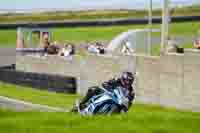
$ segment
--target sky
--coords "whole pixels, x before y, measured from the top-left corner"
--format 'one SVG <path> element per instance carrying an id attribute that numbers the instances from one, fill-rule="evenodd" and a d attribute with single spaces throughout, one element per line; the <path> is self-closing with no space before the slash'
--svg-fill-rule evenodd
<path id="1" fill-rule="evenodd" d="M 148 6 L 148 0 L 0 0 L 0 10 L 27 10 L 46 9 L 57 9 L 74 10 L 93 9 L 143 9 Z M 171 0 L 172 2 L 171 6 L 172 5 L 182 5 L 186 4 L 186 5 L 194 3 L 200 3 L 200 0 Z M 154 8 L 159 7 L 161 6 L 161 2 L 164 0 L 153 0 L 154 6 Z"/>

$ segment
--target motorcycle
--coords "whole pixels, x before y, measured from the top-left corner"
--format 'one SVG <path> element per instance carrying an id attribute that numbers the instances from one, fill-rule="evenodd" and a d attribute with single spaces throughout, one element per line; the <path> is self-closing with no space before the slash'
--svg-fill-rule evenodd
<path id="1" fill-rule="evenodd" d="M 103 91 L 104 92 L 98 95 L 94 95 L 96 96 L 91 97 L 85 108 L 81 109 L 80 108 L 79 103 L 77 103 L 77 112 L 81 114 L 82 115 L 88 115 L 105 114 L 112 114 L 116 113 L 127 112 L 128 110 L 128 106 L 129 102 L 128 98 L 125 97 L 125 94 L 122 88 L 119 87 L 111 91 L 109 91 L 103 88 L 101 88 Z"/>

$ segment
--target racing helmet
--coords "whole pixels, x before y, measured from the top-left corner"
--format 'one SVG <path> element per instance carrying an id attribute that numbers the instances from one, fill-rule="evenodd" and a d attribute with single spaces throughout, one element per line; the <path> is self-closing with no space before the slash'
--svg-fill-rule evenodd
<path id="1" fill-rule="evenodd" d="M 132 86 L 133 83 L 135 78 L 134 77 L 133 73 L 132 72 L 124 71 L 126 72 L 122 72 L 120 79 L 123 85 L 126 85 L 124 86 L 128 87 Z"/>

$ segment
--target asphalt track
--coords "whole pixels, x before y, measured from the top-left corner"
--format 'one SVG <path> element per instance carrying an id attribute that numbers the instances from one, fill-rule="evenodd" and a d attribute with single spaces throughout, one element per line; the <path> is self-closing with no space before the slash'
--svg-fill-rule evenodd
<path id="1" fill-rule="evenodd" d="M 28 102 L 23 101 L 9 98 L 8 97 L 0 96 L 0 106 L 1 108 L 5 108 L 14 110 L 19 111 L 31 111 L 36 110 L 34 111 L 50 112 L 69 112 L 69 110 L 61 108 L 52 107 L 45 105 L 35 104 Z"/>

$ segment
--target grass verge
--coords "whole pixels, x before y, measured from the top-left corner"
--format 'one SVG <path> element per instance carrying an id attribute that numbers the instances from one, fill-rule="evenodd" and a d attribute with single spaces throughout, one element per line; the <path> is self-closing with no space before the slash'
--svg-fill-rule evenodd
<path id="1" fill-rule="evenodd" d="M 154 56 L 159 56 L 160 54 L 160 47 L 161 49 L 160 45 L 154 45 L 151 49 L 151 55 Z M 188 49 L 192 49 L 193 47 L 192 43 L 190 44 L 186 43 L 188 44 L 185 44 L 181 45 L 181 48 Z"/>
<path id="2" fill-rule="evenodd" d="M 182 112 L 171 109 L 167 109 L 157 106 L 143 105 L 137 104 L 126 114 L 110 116 L 80 117 L 82 116 L 74 114 L 68 113 L 61 113 L 23 112 L 16 112 L 5 110 L 0 109 L 0 115 L 1 119 L 0 124 L 0 128 L 1 132 L 12 133 L 20 132 L 21 133 L 42 133 L 46 132 L 51 133 L 66 133 L 64 132 L 83 133 L 85 132 L 90 133 L 94 132 L 97 133 L 109 133 L 113 132 L 118 133 L 175 133 L 197 133 L 200 129 L 199 125 L 200 121 L 200 113 Z"/>
<path id="3" fill-rule="evenodd" d="M 127 18 L 144 18 L 148 16 L 148 10 L 130 10 L 122 9 L 120 10 L 96 10 L 76 11 L 60 11 L 44 12 L 34 13 L 30 13 L 22 14 L 24 13 L 19 14 L 9 13 L 0 15 L 0 23 L 27 22 L 32 22 L 57 20 L 61 21 L 66 20 L 87 20 L 104 19 Z M 195 15 L 199 15 L 200 10 L 200 6 L 198 5 L 191 5 L 193 6 L 178 8 L 171 8 L 170 13 L 171 16 L 183 16 L 187 15 L 188 16 Z M 157 9 L 158 10 L 153 10 L 153 16 L 155 16 L 160 17 L 162 13 L 161 14 L 161 10 Z"/>
<path id="4" fill-rule="evenodd" d="M 64 94 L 51 92 L 46 91 L 42 90 L 38 90 L 26 87 L 17 86 L 0 82 L 0 96 L 5 96 L 11 98 L 12 98 L 29 102 L 38 104 L 42 104 L 51 106 L 56 107 L 68 108 L 72 106 L 77 98 L 79 98 L 79 96 L 75 95 Z"/>
<path id="5" fill-rule="evenodd" d="M 134 104 L 133 106 L 127 114 L 108 116 L 82 117 L 78 115 L 70 113 L 60 113 L 38 112 L 18 112 L 2 109 L 0 109 L 0 132 L 13 133 L 19 132 L 22 133 L 42 133 L 46 132 L 51 133 L 69 132 L 80 133 L 86 132 L 107 133 L 113 132 L 118 133 L 136 133 L 140 132 L 145 133 L 194 133 L 199 131 L 200 129 L 199 125 L 200 121 L 200 113 L 196 113 L 179 111 L 174 109 L 167 109 L 159 106 L 151 105 Z M 3 83 L 0 83 L 0 95 L 32 102 L 37 103 L 49 105 L 59 107 L 67 107 L 72 104 L 72 103 L 77 96 L 51 93 L 44 91 L 34 90 L 30 88 L 21 87 Z"/>
<path id="6" fill-rule="evenodd" d="M 54 28 L 50 30 L 53 32 L 53 40 L 51 41 L 55 40 L 61 42 L 65 42 L 65 41 L 77 43 L 84 42 L 102 40 L 108 41 L 112 40 L 115 36 L 123 32 L 127 31 L 131 29 L 144 28 L 148 26 L 142 25 L 126 25 L 124 26 L 116 26 L 94 27 L 90 27 L 62 28 Z M 179 36 L 190 36 L 197 35 L 200 26 L 200 22 L 189 22 L 185 23 L 172 23 L 170 26 L 170 34 L 172 37 Z M 16 30 L 0 30 L 0 47 L 15 47 L 16 41 Z M 156 24 L 158 25 L 153 25 L 153 29 L 154 28 L 160 29 L 160 25 Z"/>

